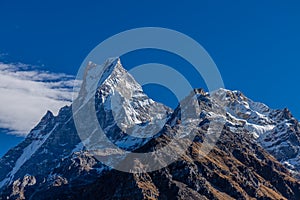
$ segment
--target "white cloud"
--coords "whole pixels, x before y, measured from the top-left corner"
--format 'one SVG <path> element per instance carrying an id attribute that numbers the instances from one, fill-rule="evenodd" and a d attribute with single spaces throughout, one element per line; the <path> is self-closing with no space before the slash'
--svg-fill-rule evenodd
<path id="1" fill-rule="evenodd" d="M 49 110 L 56 114 L 60 108 L 71 103 L 74 81 L 74 77 L 69 75 L 52 73 L 38 70 L 35 68 L 22 64 L 8 64 L 0 63 L 0 128 L 8 129 L 12 131 L 11 133 L 21 135 L 26 135 L 39 121 L 44 114 Z"/>

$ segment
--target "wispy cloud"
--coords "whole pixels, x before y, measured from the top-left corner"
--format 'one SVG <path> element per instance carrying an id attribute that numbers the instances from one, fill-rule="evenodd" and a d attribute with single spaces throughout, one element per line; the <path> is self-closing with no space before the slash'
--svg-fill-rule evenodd
<path id="1" fill-rule="evenodd" d="M 61 106 L 68 105 L 71 103 L 74 81 L 74 77 L 69 75 L 48 72 L 39 70 L 36 68 L 23 64 L 10 64 L 0 63 L 0 128 L 9 129 L 12 134 L 25 135 L 36 125 L 44 114 L 49 110 L 56 114 Z"/>

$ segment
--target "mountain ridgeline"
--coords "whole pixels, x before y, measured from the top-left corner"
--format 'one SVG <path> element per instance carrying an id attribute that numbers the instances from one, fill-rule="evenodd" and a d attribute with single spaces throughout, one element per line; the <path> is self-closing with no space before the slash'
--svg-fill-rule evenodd
<path id="1" fill-rule="evenodd" d="M 283 199 L 296 200 L 300 199 L 300 124 L 292 115 L 288 109 L 278 110 L 270 108 L 264 104 L 253 101 L 240 92 L 223 89 L 208 93 L 201 89 L 196 89 L 183 101 L 188 101 L 190 107 L 197 106 L 199 114 L 187 116 L 184 122 L 181 115 L 185 107 L 179 106 L 173 110 L 162 104 L 154 101 L 144 94 L 142 88 L 123 67 L 119 59 L 110 59 L 102 65 L 104 72 L 101 78 L 95 94 L 95 108 L 98 121 L 110 141 L 126 151 L 143 152 L 152 152 L 170 143 L 175 135 L 184 138 L 188 133 L 184 131 L 188 127 L 195 135 L 192 142 L 182 155 L 174 162 L 158 170 L 148 172 L 132 173 L 121 172 L 99 161 L 86 146 L 95 146 L 101 149 L 101 144 L 90 145 L 96 132 L 92 130 L 87 130 L 88 139 L 84 140 L 78 135 L 74 120 L 72 106 L 64 106 L 55 117 L 49 110 L 38 124 L 28 135 L 24 141 L 7 152 L 0 160 L 0 199 L 217 199 L 229 200 L 234 199 L 272 199 L 276 200 Z M 220 136 L 208 154 L 204 155 L 202 146 L 212 121 L 221 119 L 224 121 Z M 152 123 L 154 118 L 163 127 L 156 134 L 150 137 L 132 137 L 126 132 L 149 135 L 148 131 L 153 129 Z M 86 74 L 91 73 L 97 65 L 90 62 Z M 84 80 L 80 93 L 88 93 Z M 215 109 L 221 107 L 226 112 L 220 113 Z M 137 163 L 134 168 L 142 167 Z M 118 103 L 112 104 L 112 100 Z M 117 96 L 117 100 L 112 99 Z"/>

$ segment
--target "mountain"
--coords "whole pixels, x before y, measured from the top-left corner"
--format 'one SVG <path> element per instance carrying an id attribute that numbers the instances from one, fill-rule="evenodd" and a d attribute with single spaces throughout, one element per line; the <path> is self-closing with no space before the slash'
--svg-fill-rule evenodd
<path id="1" fill-rule="evenodd" d="M 79 95 L 72 106 L 63 107 L 56 117 L 49 111 L 21 144 L 8 151 L 0 160 L 0 199 L 227 199 L 292 199 L 296 200 L 300 198 L 299 163 L 299 123 L 288 110 L 274 110 L 261 103 L 253 102 L 240 92 L 220 89 L 210 94 L 201 89 L 196 89 L 187 96 L 174 111 L 167 107 L 150 99 L 143 91 L 141 87 L 123 67 L 119 59 L 109 59 L 102 66 L 101 77 L 97 85 L 89 85 L 89 80 L 97 78 L 97 64 L 89 63 L 87 68 Z M 127 167 L 131 153 L 122 153 L 106 148 L 105 140 L 91 115 L 83 115 L 84 120 L 78 122 L 73 112 L 75 107 L 95 110 L 97 122 L 105 133 L 110 142 L 127 152 L 144 153 L 158 151 L 172 143 L 174 139 L 180 138 L 183 142 L 168 149 L 163 156 L 152 153 L 154 164 L 165 164 L 165 158 L 175 159 L 182 146 L 188 145 L 175 161 L 158 170 L 147 170 L 146 160 L 138 160 L 130 165 L 135 173 L 127 173 L 115 169 Z M 221 125 L 220 136 L 215 146 L 205 146 L 205 141 L 213 141 L 217 132 L 218 124 Z M 108 159 L 110 167 L 98 161 L 97 155 Z M 78 134 L 77 129 L 81 127 L 85 130 L 83 135 Z M 96 93 L 89 93 L 90 88 L 96 86 Z M 120 162 L 111 162 L 112 158 L 118 158 Z M 189 135 L 195 136 L 189 143 Z"/>
<path id="2" fill-rule="evenodd" d="M 282 110 L 274 110 L 262 103 L 254 102 L 238 91 L 231 91 L 223 89 L 218 90 L 214 95 L 225 103 L 227 114 L 230 119 L 229 125 L 231 129 L 239 129 L 241 128 L 251 133 L 260 145 L 284 165 L 297 174 L 300 170 L 300 123 L 293 116 L 290 111 L 286 108 Z"/>

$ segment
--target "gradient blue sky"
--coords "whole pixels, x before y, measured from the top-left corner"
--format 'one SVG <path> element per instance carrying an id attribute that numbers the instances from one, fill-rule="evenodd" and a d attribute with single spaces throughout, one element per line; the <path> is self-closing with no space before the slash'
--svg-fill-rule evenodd
<path id="1" fill-rule="evenodd" d="M 21 62 L 41 66 L 44 70 L 75 75 L 81 63 L 87 54 L 98 44 L 110 36 L 125 30 L 138 27 L 151 26 L 170 28 L 186 34 L 198 41 L 208 52 L 214 60 L 222 75 L 226 88 L 240 90 L 253 100 L 263 102 L 273 108 L 281 108 L 288 107 L 296 117 L 300 118 L 300 95 L 298 94 L 300 65 L 300 2 L 295 0 L 286 2 L 276 0 L 272 1 L 191 1 L 184 3 L 176 3 L 176 1 L 102 1 L 30 1 L 2 0 L 0 4 L 0 53 L 5 55 L 0 57 L 1 62 Z M 149 50 L 150 51 L 137 51 L 124 56 L 122 61 L 126 68 L 149 62 L 157 62 L 173 66 L 189 66 L 184 61 L 169 53 Z M 2 133 L 0 137 L 0 156 L 11 146 L 20 140 Z M 190 76 L 193 87 L 205 87 L 201 78 Z M 153 96 L 157 95 L 165 101 L 166 97 L 149 90 Z M 181 72 L 187 75 L 191 74 L 189 70 Z"/>

